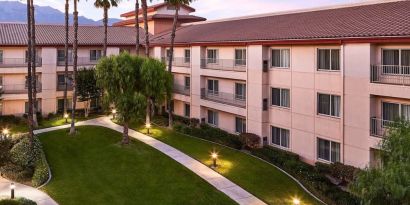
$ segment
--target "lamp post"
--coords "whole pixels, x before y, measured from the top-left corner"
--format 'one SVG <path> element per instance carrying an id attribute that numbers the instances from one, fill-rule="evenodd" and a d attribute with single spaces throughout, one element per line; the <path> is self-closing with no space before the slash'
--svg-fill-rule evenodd
<path id="1" fill-rule="evenodd" d="M 300 205 L 300 200 L 298 198 L 294 198 L 293 201 L 293 205 Z"/>
<path id="2" fill-rule="evenodd" d="M 151 134 L 150 133 L 151 124 L 149 123 L 146 124 L 147 134 Z"/>
<path id="3" fill-rule="evenodd" d="M 13 183 L 12 182 L 10 186 L 11 194 L 11 199 L 14 199 L 15 198 L 14 194 L 15 195 L 14 191 L 15 189 L 15 184 Z"/>
<path id="4" fill-rule="evenodd" d="M 66 112 L 64 115 L 65 123 L 68 123 L 68 118 L 69 116 Z"/>
<path id="5" fill-rule="evenodd" d="M 216 168 L 217 166 L 217 162 L 218 154 L 215 152 L 214 151 L 211 155 L 213 162 L 212 168 Z"/>
<path id="6" fill-rule="evenodd" d="M 113 118 L 114 120 L 116 117 L 117 110 L 115 109 L 112 110 Z"/>

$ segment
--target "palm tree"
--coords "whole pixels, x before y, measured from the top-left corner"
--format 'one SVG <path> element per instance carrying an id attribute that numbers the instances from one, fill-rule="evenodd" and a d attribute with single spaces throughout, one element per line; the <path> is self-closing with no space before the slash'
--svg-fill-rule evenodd
<path id="1" fill-rule="evenodd" d="M 31 19 L 30 17 L 31 23 L 31 40 L 32 64 L 31 62 L 32 70 L 32 90 L 33 98 L 32 102 L 33 103 L 28 106 L 32 106 L 33 112 L 33 127 L 36 128 L 38 127 L 37 114 L 37 100 L 36 96 L 37 92 L 37 81 L 36 66 L 37 60 L 36 45 L 36 41 L 35 20 L 35 12 L 33 0 L 29 0 L 31 1 L 30 7 L 30 11 Z"/>
<path id="2" fill-rule="evenodd" d="M 143 12 L 144 23 L 145 37 L 145 53 L 146 57 L 149 57 L 149 39 L 148 24 L 147 7 L 147 1 L 145 0 L 141 0 Z"/>
<path id="3" fill-rule="evenodd" d="M 30 4 L 31 6 L 31 0 L 27 0 L 27 34 L 28 34 L 27 38 L 28 42 L 27 63 L 27 71 L 28 99 L 28 105 L 29 103 L 28 109 L 29 107 L 28 115 L 28 119 L 29 135 L 31 147 L 32 149 L 33 145 L 34 136 L 33 129 L 33 115 L 32 98 L 33 97 L 32 92 L 32 69 L 31 71 L 32 65 L 31 67 L 32 59 L 32 55 L 31 50 L 32 52 L 31 35 L 31 9 Z"/>
<path id="4" fill-rule="evenodd" d="M 71 122 L 70 135 L 74 135 L 75 133 L 75 113 L 77 98 L 77 90 L 76 86 L 77 72 L 77 61 L 78 55 L 77 57 L 78 41 L 78 19 L 77 2 L 80 0 L 74 0 L 74 13 L 73 11 L 74 19 L 74 33 L 73 52 L 74 57 L 73 62 L 73 82 L 72 80 L 73 90 L 72 108 L 71 115 Z"/>
<path id="5" fill-rule="evenodd" d="M 69 36 L 69 0 L 66 0 L 65 3 L 65 51 L 64 49 L 65 62 L 64 85 L 65 83 L 64 91 L 64 95 L 63 116 L 67 114 L 68 102 L 67 96 L 68 88 L 68 50 L 69 44 L 68 46 Z"/>
<path id="6" fill-rule="evenodd" d="M 135 21 L 136 37 L 136 52 L 138 56 L 139 54 L 139 47 L 140 41 L 139 37 L 140 39 L 139 30 L 140 30 L 139 27 L 139 0 L 136 0 L 135 7 Z"/>
<path id="7" fill-rule="evenodd" d="M 188 5 L 194 0 L 166 0 L 164 1 L 174 6 L 175 7 L 175 11 L 171 36 L 170 55 L 168 61 L 168 70 L 171 74 L 172 72 L 172 65 L 174 50 L 174 46 L 176 29 L 178 20 L 178 16 L 179 10 L 182 5 Z M 169 127 L 172 127 L 173 121 L 172 116 L 171 101 L 172 100 L 168 99 L 168 105 L 169 123 Z"/>
<path id="8" fill-rule="evenodd" d="M 107 51 L 107 37 L 108 19 L 108 9 L 110 9 L 112 7 L 117 7 L 120 0 L 95 0 L 94 5 L 97 8 L 103 8 L 104 12 L 103 22 L 104 26 L 104 36 L 103 53 L 103 57 L 106 57 Z"/>

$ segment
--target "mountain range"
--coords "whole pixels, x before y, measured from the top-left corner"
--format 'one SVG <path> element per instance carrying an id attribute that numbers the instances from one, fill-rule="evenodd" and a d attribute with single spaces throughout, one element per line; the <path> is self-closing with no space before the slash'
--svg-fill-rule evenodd
<path id="1" fill-rule="evenodd" d="M 22 3 L 18 1 L 0 1 L 0 22 L 14 22 L 27 23 L 27 5 Z M 36 23 L 41 24 L 64 24 L 65 16 L 64 12 L 58 10 L 48 6 L 41 6 L 35 5 L 35 13 Z M 97 21 L 87 18 L 83 16 L 79 16 L 79 24 L 86 25 L 102 25 L 103 21 L 101 20 Z M 109 26 L 116 22 L 120 21 L 122 19 L 109 18 Z M 74 15 L 70 14 L 70 25 L 72 22 L 73 16 Z"/>

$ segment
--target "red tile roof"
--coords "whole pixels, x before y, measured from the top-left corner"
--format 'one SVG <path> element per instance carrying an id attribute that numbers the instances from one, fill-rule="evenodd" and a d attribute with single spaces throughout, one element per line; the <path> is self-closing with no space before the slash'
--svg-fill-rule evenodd
<path id="1" fill-rule="evenodd" d="M 0 23 L 0 46 L 22 46 L 27 45 L 27 24 L 9 23 Z M 64 45 L 65 41 L 65 25 L 36 25 L 36 42 L 38 46 L 55 45 Z M 135 29 L 131 27 L 108 27 L 108 45 L 135 45 L 135 35 L 136 37 Z M 104 36 L 104 27 L 100 26 L 79 26 L 78 35 L 78 43 L 80 46 L 89 45 L 102 45 Z M 69 42 L 73 43 L 73 27 L 70 27 Z M 144 41 L 144 32 L 141 28 L 140 33 L 141 45 Z"/>
<path id="2" fill-rule="evenodd" d="M 410 1 L 400 1 L 394 2 L 374 4 L 305 12 L 266 16 L 216 22 L 202 23 L 183 26 L 178 29 L 175 40 L 176 44 L 210 43 L 233 42 L 252 42 L 275 41 L 286 41 L 324 39 L 365 38 L 388 37 L 410 37 Z M 154 45 L 169 44 L 170 32 L 153 37 Z"/>
<path id="3" fill-rule="evenodd" d="M 163 2 L 165 3 L 162 3 L 154 5 L 147 7 L 147 12 L 150 12 L 155 11 L 160 8 L 164 6 L 167 6 L 167 3 Z M 135 11 L 129 11 L 131 12 L 127 12 L 120 15 L 122 17 L 126 17 L 135 16 Z M 192 12 L 195 12 L 195 9 L 191 7 L 186 5 L 183 5 L 181 6 L 188 10 Z M 139 10 L 140 15 L 143 12 L 141 7 Z"/>
<path id="4" fill-rule="evenodd" d="M 206 19 L 204 18 L 192 15 L 179 15 L 178 17 L 178 21 L 182 23 L 189 23 L 193 22 L 206 21 Z M 174 15 L 164 14 L 155 14 L 151 16 L 148 16 L 148 20 L 163 19 L 167 19 L 172 20 L 174 17 Z M 135 24 L 135 19 L 127 19 L 113 24 L 113 26 L 122 26 Z M 138 20 L 140 24 L 141 23 L 143 22 L 143 18 L 140 17 Z"/>

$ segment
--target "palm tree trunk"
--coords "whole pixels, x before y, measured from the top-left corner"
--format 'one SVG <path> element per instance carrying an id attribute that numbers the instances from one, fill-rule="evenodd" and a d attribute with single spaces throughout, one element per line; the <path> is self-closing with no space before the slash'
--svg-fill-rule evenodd
<path id="1" fill-rule="evenodd" d="M 33 147 L 34 138 L 33 127 L 33 110 L 31 104 L 32 106 L 32 96 L 33 98 L 32 91 L 32 73 L 31 69 L 32 57 L 31 48 L 32 50 L 31 39 L 31 11 L 30 7 L 31 1 L 27 0 L 27 31 L 28 37 L 27 35 L 28 42 L 27 63 L 27 69 L 28 99 L 28 105 L 29 103 L 28 110 L 29 108 L 28 115 L 28 120 L 29 134 L 30 144 L 31 150 Z"/>
<path id="2" fill-rule="evenodd" d="M 38 127 L 37 114 L 38 110 L 36 105 L 38 105 L 36 96 L 37 94 L 37 84 L 36 65 L 37 59 L 36 46 L 35 17 L 35 10 L 33 2 L 33 0 L 29 0 L 31 1 L 30 10 L 31 8 L 31 29 L 32 29 L 31 33 L 31 37 L 32 49 L 31 47 L 32 53 L 32 84 L 33 84 L 32 88 L 33 100 L 31 105 L 33 110 L 33 127 L 36 128 Z"/>
<path id="3" fill-rule="evenodd" d="M 145 53 L 146 57 L 150 57 L 149 50 L 149 39 L 148 24 L 147 7 L 147 1 L 145 0 L 141 0 L 142 4 L 143 12 L 144 21 L 145 37 Z"/>
<path id="4" fill-rule="evenodd" d="M 139 47 L 140 41 L 139 37 L 140 39 L 139 30 L 140 30 L 139 27 L 139 0 L 136 0 L 135 7 L 135 21 L 136 37 L 136 54 L 139 55 Z"/>
<path id="5" fill-rule="evenodd" d="M 104 27 L 104 36 L 103 53 L 103 57 L 106 57 L 107 55 L 107 40 L 108 30 L 107 32 L 108 24 L 108 9 L 105 5 L 104 8 L 104 17 L 103 21 Z"/>
<path id="6" fill-rule="evenodd" d="M 73 98 L 72 103 L 71 122 L 70 135 L 74 135 L 75 133 L 75 114 L 77 98 L 77 61 L 78 55 L 77 57 L 78 37 L 78 17 L 77 4 L 77 0 L 74 0 L 74 34 L 73 53 L 74 57 L 73 68 Z"/>
<path id="7" fill-rule="evenodd" d="M 64 84 L 65 84 L 64 91 L 64 100 L 63 117 L 66 113 L 67 115 L 68 101 L 67 95 L 68 89 L 68 51 L 69 25 L 69 0 L 66 0 L 65 3 L 65 63 Z"/>
<path id="8" fill-rule="evenodd" d="M 128 127 L 128 121 L 124 121 L 123 126 L 123 135 L 122 144 L 124 145 L 129 144 L 129 139 L 128 131 L 129 127 L 128 129 L 129 125 Z"/>
<path id="9" fill-rule="evenodd" d="M 169 71 L 172 75 L 172 62 L 174 54 L 174 48 L 175 36 L 178 19 L 179 5 L 177 5 L 175 11 L 174 19 L 173 22 L 173 26 L 171 36 L 171 40 L 170 53 L 168 65 L 168 73 Z M 171 99 L 168 99 L 168 108 L 169 124 L 169 128 L 172 128 L 173 124 L 172 112 L 171 105 Z"/>

